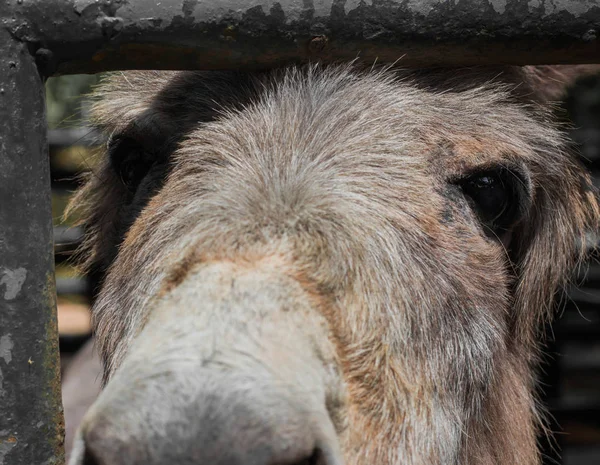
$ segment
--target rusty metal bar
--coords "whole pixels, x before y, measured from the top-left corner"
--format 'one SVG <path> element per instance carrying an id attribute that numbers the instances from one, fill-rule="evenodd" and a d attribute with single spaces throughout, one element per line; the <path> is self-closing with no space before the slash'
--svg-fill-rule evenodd
<path id="1" fill-rule="evenodd" d="M 5 13 L 0 15 L 3 26 L 13 38 L 29 46 L 45 74 L 85 72 L 89 73 L 114 69 L 262 68 L 315 59 L 344 60 L 360 57 L 366 61 L 394 61 L 402 57 L 401 63 L 408 66 L 504 64 L 600 63 L 598 39 L 600 28 L 600 7 L 595 0 L 335 0 L 209 0 L 5 0 Z"/>
<path id="2" fill-rule="evenodd" d="M 53 257 L 50 179 L 47 149 L 44 93 L 43 80 L 38 73 L 34 59 L 25 43 L 15 40 L 4 30 L 0 29 L 0 465 L 62 465 L 65 459 L 62 451 L 63 431 L 62 409 L 61 405 Z"/>

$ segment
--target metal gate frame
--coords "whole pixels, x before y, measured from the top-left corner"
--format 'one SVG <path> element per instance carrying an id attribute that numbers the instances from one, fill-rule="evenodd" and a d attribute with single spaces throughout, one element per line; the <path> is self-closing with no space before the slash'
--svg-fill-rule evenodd
<path id="1" fill-rule="evenodd" d="M 290 0 L 277 1 L 220 0 L 1 0 L 0 7 L 0 465 L 50 465 L 63 463 L 63 424 L 60 391 L 48 153 L 44 100 L 44 80 L 51 75 L 126 69 L 257 69 L 313 60 L 325 61 L 359 59 L 369 62 L 399 61 L 406 66 L 466 66 L 470 65 L 600 63 L 597 35 L 600 30 L 600 6 L 596 0 Z"/>

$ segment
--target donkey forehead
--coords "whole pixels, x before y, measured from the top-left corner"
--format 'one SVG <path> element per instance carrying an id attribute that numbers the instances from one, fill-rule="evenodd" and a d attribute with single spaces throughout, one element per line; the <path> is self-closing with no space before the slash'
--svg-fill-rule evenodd
<path id="1" fill-rule="evenodd" d="M 146 139 L 160 137 L 185 141 L 184 145 L 198 145 L 237 152 L 252 150 L 304 151 L 310 159 L 311 152 L 350 153 L 386 152 L 390 154 L 410 150 L 413 157 L 424 154 L 437 168 L 448 163 L 442 170 L 460 171 L 478 165 L 520 156 L 527 160 L 543 136 L 555 138 L 510 92 L 510 85 L 490 81 L 489 75 L 467 77 L 455 88 L 433 87 L 422 77 L 399 78 L 397 73 L 385 72 L 361 74 L 339 69 L 315 73 L 308 72 L 252 76 L 229 73 L 163 73 L 153 76 L 146 73 L 127 75 L 127 84 L 137 87 L 135 92 L 124 93 L 117 83 L 125 79 L 115 80 L 107 90 L 112 97 L 111 111 L 100 109 L 104 119 L 120 120 L 115 132 L 133 132 Z M 137 86 L 137 80 L 147 79 L 143 86 Z"/>
<path id="2" fill-rule="evenodd" d="M 207 124 L 191 133 L 174 157 L 183 165 L 193 166 L 226 163 L 247 167 L 250 172 L 267 176 L 291 174 L 298 180 L 310 180 L 310 175 L 322 175 L 323 182 L 327 184 L 340 174 L 355 178 L 358 185 L 381 192 L 390 190 L 414 203 L 419 203 L 415 193 L 425 194 L 440 185 L 463 177 L 478 170 L 500 165 L 522 172 L 525 178 L 535 177 L 540 152 L 553 143 L 559 145 L 557 133 L 539 124 L 517 105 L 492 101 L 487 95 L 473 94 L 466 101 L 462 95 L 443 109 L 445 96 L 432 94 L 417 98 L 414 88 L 395 84 L 383 94 L 382 101 L 373 102 L 381 93 L 366 93 L 358 98 L 355 93 L 332 94 L 316 108 L 303 109 L 301 97 L 293 92 L 265 101 Z M 305 187 L 320 190 L 309 181 Z M 398 193 L 398 189 L 404 189 L 405 197 Z M 247 174 L 242 174 L 240 180 L 248 178 Z M 427 211 L 432 206 L 422 205 Z M 354 100 L 348 103 L 353 94 Z"/>
<path id="3" fill-rule="evenodd" d="M 416 81 L 402 80 L 390 74 L 351 74 L 337 71 L 318 74 L 284 74 L 252 86 L 240 105 L 224 106 L 215 118 L 199 123 L 186 134 L 175 153 L 174 169 L 161 196 L 150 204 L 151 210 L 162 211 L 161 202 L 214 217 L 222 210 L 228 224 L 256 224 L 257 219 L 321 218 L 333 214 L 338 218 L 354 215 L 361 210 L 372 224 L 381 222 L 404 223 L 429 229 L 448 201 L 440 197 L 439 184 L 475 167 L 530 156 L 541 126 L 510 98 L 504 85 L 482 86 L 475 82 L 472 87 L 454 92 L 425 88 Z M 199 116 L 202 106 L 183 102 L 180 111 Z M 411 221 L 414 208 L 426 225 Z M 210 89 L 205 79 L 200 88 Z M 362 221 L 354 219 L 352 229 Z M 157 99 L 167 99 L 164 91 Z"/>

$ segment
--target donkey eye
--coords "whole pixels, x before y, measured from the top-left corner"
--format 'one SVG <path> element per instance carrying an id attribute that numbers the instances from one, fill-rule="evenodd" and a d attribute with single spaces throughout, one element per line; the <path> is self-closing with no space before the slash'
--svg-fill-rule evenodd
<path id="1" fill-rule="evenodd" d="M 133 152 L 128 154 L 120 163 L 118 169 L 119 174 L 122 181 L 130 190 L 134 190 L 140 183 L 147 172 L 148 168 L 144 163 L 144 157 L 138 153 Z"/>
<path id="2" fill-rule="evenodd" d="M 132 139 L 128 138 L 120 138 L 112 140 L 109 147 L 109 155 L 112 167 L 121 179 L 123 183 L 130 191 L 134 192 L 148 172 L 153 163 L 151 155 L 145 152 L 139 144 Z"/>
<path id="3" fill-rule="evenodd" d="M 472 205 L 487 233 L 497 237 L 504 233 L 517 223 L 522 216 L 525 190 L 525 184 L 519 175 L 505 168 L 499 168 L 476 172 L 458 182 L 464 194 Z"/>

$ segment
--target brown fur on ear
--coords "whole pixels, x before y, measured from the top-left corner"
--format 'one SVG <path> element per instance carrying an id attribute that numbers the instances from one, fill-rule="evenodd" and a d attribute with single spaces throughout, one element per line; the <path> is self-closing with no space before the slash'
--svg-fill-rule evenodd
<path id="1" fill-rule="evenodd" d="M 119 218 L 123 215 L 128 191 L 110 165 L 109 158 L 106 153 L 106 146 L 99 149 L 99 162 L 92 172 L 85 175 L 83 187 L 78 190 L 68 205 L 65 216 L 73 215 L 80 218 L 77 224 L 85 227 L 86 233 L 83 243 L 78 250 L 75 258 L 83 272 L 87 272 L 93 269 L 102 273 L 107 269 L 114 256 L 120 237 Z M 169 72 L 139 72 L 133 71 L 126 73 L 112 73 L 105 76 L 91 95 L 92 107 L 91 124 L 101 131 L 105 139 L 118 135 L 143 117 L 156 119 L 157 112 L 149 112 L 157 95 L 175 73 Z M 102 99 L 107 94 L 111 94 L 111 99 Z"/>
<path id="2" fill-rule="evenodd" d="M 589 253 L 590 238 L 596 236 L 600 225 L 600 209 L 597 193 L 589 176 L 574 158 L 557 166 L 557 169 L 545 173 L 547 182 L 534 187 L 534 203 L 529 220 L 516 231 L 514 249 L 518 258 L 517 263 L 519 277 L 515 291 L 515 308 L 513 326 L 517 341 L 522 341 L 525 346 L 533 346 L 538 336 L 541 321 L 551 319 L 556 290 L 564 288 L 573 269 Z"/>
<path id="3" fill-rule="evenodd" d="M 224 108 L 235 108 L 247 102 L 251 86 L 251 77 L 243 73 L 224 72 L 134 71 L 107 74 L 92 94 L 91 125 L 96 127 L 107 139 L 126 136 L 136 140 L 142 147 L 150 147 L 166 159 L 186 134 L 205 122 L 217 118 Z M 123 218 L 131 217 L 132 213 L 127 209 L 131 194 L 111 166 L 107 148 L 103 147 L 100 154 L 101 158 L 93 172 L 87 175 L 83 187 L 78 190 L 69 204 L 65 216 L 74 215 L 80 218 L 78 224 L 84 226 L 86 230 L 84 241 L 77 254 L 76 259 L 83 272 L 92 270 L 103 274 L 111 264 L 124 233 Z"/>
<path id="4" fill-rule="evenodd" d="M 522 70 L 526 82 L 533 93 L 533 95 L 538 101 L 546 102 L 562 100 L 565 96 L 566 92 L 578 79 L 582 77 L 600 73 L 600 65 L 559 65 L 547 66 L 524 66 Z"/>
<path id="5" fill-rule="evenodd" d="M 600 210 L 598 193 L 589 174 L 571 151 L 566 137 L 557 132 L 555 137 L 540 134 L 537 160 L 531 167 L 535 178 L 544 179 L 543 183 L 534 183 L 533 188 L 534 201 L 528 221 L 519 226 L 515 233 L 513 246 L 519 275 L 515 290 L 515 309 L 513 325 L 516 340 L 533 347 L 539 335 L 540 323 L 551 319 L 557 290 L 564 288 L 573 269 L 589 253 L 590 237 L 596 237 L 600 227 Z M 579 78 L 600 72 L 600 65 L 560 65 L 556 66 L 527 66 L 520 69 L 522 82 L 526 87 L 519 86 L 515 91 L 520 100 L 531 100 L 538 103 L 527 107 L 545 127 L 562 126 L 552 114 L 553 103 L 562 99 L 567 91 Z"/>

